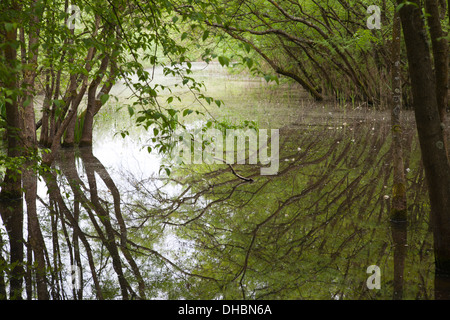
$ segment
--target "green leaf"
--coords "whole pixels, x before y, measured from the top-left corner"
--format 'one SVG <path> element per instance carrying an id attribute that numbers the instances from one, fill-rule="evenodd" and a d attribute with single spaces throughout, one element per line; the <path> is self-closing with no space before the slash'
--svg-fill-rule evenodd
<path id="1" fill-rule="evenodd" d="M 249 68 L 250 70 L 253 65 L 253 60 L 250 58 L 245 58 L 248 68 Z"/>
<path id="2" fill-rule="evenodd" d="M 193 111 L 189 109 L 185 109 L 183 112 L 183 116 L 186 116 L 192 113 Z"/>
<path id="3" fill-rule="evenodd" d="M 173 117 L 177 112 L 177 110 L 173 109 L 168 109 L 168 113 L 171 114 L 169 115 Z"/>
<path id="4" fill-rule="evenodd" d="M 228 66 L 229 64 L 229 59 L 227 57 L 223 56 L 219 56 L 218 58 L 219 62 L 221 65 L 222 66 L 226 66 L 224 65 Z"/>
<path id="5" fill-rule="evenodd" d="M 279 86 L 279 78 L 275 75 L 273 76 L 272 77 L 273 81 L 275 81 Z"/>
<path id="6" fill-rule="evenodd" d="M 208 38 L 209 34 L 209 30 L 205 30 L 202 37 L 202 41 L 204 41 Z"/>
<path id="7" fill-rule="evenodd" d="M 100 96 L 100 100 L 102 105 L 103 105 L 107 102 L 109 98 L 109 94 L 104 94 Z"/>
<path id="8" fill-rule="evenodd" d="M 128 106 L 128 110 L 130 117 L 134 115 L 134 109 L 130 106 Z"/>

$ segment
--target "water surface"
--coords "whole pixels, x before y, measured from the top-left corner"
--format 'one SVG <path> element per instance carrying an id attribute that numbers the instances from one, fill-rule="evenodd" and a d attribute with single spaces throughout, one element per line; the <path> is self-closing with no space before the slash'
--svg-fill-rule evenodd
<path id="1" fill-rule="evenodd" d="M 276 176 L 259 176 L 260 165 L 232 165 L 242 177 L 253 178 L 253 184 L 234 175 L 228 165 L 188 165 L 172 167 L 170 176 L 159 169 L 167 160 L 167 155 L 147 152 L 146 146 L 151 144 L 152 133 L 135 127 L 125 108 L 116 111 L 131 95 L 120 82 L 114 89 L 119 101 L 110 100 L 109 105 L 97 115 L 93 149 L 63 150 L 56 164 L 61 170 L 59 189 L 50 191 L 51 201 L 41 211 L 42 220 L 49 222 L 49 212 L 59 215 L 58 223 L 66 222 L 68 231 L 55 236 L 48 226 L 47 239 L 57 239 L 68 255 L 75 249 L 68 241 L 74 237 L 73 230 L 61 207 L 65 203 L 67 213 L 76 216 L 89 244 L 101 288 L 107 298 L 120 298 L 112 253 L 102 238 L 107 236 L 109 226 L 103 219 L 110 221 L 116 243 L 126 243 L 132 260 L 124 250 L 120 255 L 121 270 L 135 295 L 145 292 L 145 298 L 190 299 L 392 299 L 395 292 L 406 299 L 429 299 L 433 297 L 433 266 L 432 238 L 428 225 L 429 208 L 412 114 L 404 112 L 405 129 L 404 146 L 408 185 L 408 229 L 398 228 L 389 221 L 392 172 L 389 112 L 370 110 L 363 105 L 340 105 L 330 101 L 321 104 L 311 101 L 297 85 L 286 83 L 279 85 L 267 84 L 265 80 L 230 74 L 216 65 L 193 64 L 194 74 L 200 80 L 204 80 L 207 94 L 225 102 L 224 107 L 202 105 L 181 88 L 174 92 L 183 96 L 183 102 L 174 106 L 196 108 L 209 112 L 215 118 L 233 123 L 254 119 L 262 129 L 280 129 L 280 170 Z M 83 272 L 83 297 L 95 297 L 95 290 L 84 243 L 80 247 Z M 369 290 L 367 267 L 377 265 L 381 271 L 381 288 Z M 155 80 L 170 86 L 180 80 L 161 77 L 161 70 L 155 70 Z M 70 259 L 66 256 L 61 263 L 62 273 L 66 273 Z M 64 294 L 70 299 L 73 293 L 65 282 Z M 118 133 L 127 129 L 131 134 L 123 139 Z"/>

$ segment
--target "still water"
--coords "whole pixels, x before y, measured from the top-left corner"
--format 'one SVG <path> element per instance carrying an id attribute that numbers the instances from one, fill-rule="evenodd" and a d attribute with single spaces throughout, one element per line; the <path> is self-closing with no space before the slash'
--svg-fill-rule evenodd
<path id="1" fill-rule="evenodd" d="M 408 226 L 394 226 L 389 220 L 392 172 L 389 113 L 367 109 L 364 105 L 349 103 L 345 105 L 329 101 L 320 104 L 311 101 L 298 86 L 286 83 L 268 84 L 263 80 L 231 74 L 216 65 L 193 64 L 195 78 L 204 81 L 207 94 L 224 102 L 224 106 L 201 105 L 186 91 L 176 89 L 183 102 L 175 107 L 199 108 L 219 120 L 236 123 L 251 119 L 262 129 L 280 129 L 280 167 L 277 176 L 261 176 L 258 165 L 232 165 L 239 176 L 251 178 L 253 182 L 241 179 L 226 165 L 173 165 L 169 176 L 160 168 L 167 163 L 167 155 L 147 151 L 153 134 L 141 128 L 136 128 L 123 105 L 129 100 L 131 94 L 123 84 L 117 84 L 112 93 L 119 97 L 97 115 L 93 147 L 62 151 L 55 164 L 60 173 L 52 180 L 41 181 L 41 217 L 49 252 L 61 251 L 61 257 L 55 258 L 53 282 L 60 298 L 96 298 L 121 299 L 125 289 L 133 297 L 156 299 L 392 299 L 394 295 L 406 299 L 432 299 L 434 275 L 432 236 L 428 225 L 429 207 L 412 113 L 404 112 L 405 134 L 403 144 L 408 187 Z M 78 265 L 82 277 L 75 291 L 67 277 L 73 264 Z M 162 77 L 161 70 L 154 70 L 155 80 L 170 86 L 178 82 L 176 78 Z M 201 119 L 194 116 L 186 122 L 198 123 Z M 124 138 L 118 133 L 127 129 L 130 134 Z M 379 273 L 368 272 L 369 266 L 375 266 Z"/>

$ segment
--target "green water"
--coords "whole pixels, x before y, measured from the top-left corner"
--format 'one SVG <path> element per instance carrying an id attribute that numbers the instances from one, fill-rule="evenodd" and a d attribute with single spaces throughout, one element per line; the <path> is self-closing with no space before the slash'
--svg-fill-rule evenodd
<path id="1" fill-rule="evenodd" d="M 113 91 L 119 101 L 110 100 L 108 107 L 97 116 L 93 151 L 63 151 L 56 165 L 61 168 L 60 189 L 68 209 L 79 212 L 80 224 L 91 244 L 101 285 L 108 298 L 120 298 L 116 275 L 92 219 L 100 221 L 99 212 L 82 203 L 96 196 L 111 220 L 117 243 L 123 233 L 117 218 L 122 216 L 126 225 L 128 245 L 142 276 L 146 298 L 179 299 L 393 299 L 395 289 L 406 299 L 432 299 L 434 278 L 432 235 L 428 227 L 429 208 L 417 140 L 411 114 L 405 113 L 405 130 L 404 147 L 408 186 L 408 229 L 394 227 L 389 220 L 392 171 L 389 113 L 369 110 L 362 105 L 339 105 L 330 100 L 320 104 L 310 100 L 297 85 L 284 83 L 279 86 L 243 76 L 229 74 L 217 66 L 203 67 L 195 64 L 198 80 L 204 80 L 208 95 L 224 101 L 224 107 L 201 105 L 187 92 L 177 91 L 185 97 L 177 108 L 189 107 L 209 112 L 212 117 L 235 124 L 248 119 L 256 121 L 260 129 L 280 129 L 280 166 L 277 176 L 260 176 L 260 165 L 232 165 L 240 176 L 254 179 L 252 184 L 234 175 L 228 165 L 208 164 L 172 166 L 170 177 L 160 170 L 161 165 L 167 163 L 167 155 L 147 152 L 145 146 L 150 145 L 152 134 L 141 128 L 135 128 L 125 108 L 116 111 L 130 97 L 124 86 L 117 85 Z M 122 257 L 122 266 L 127 280 L 134 291 L 138 292 L 138 279 L 128 260 Z M 86 257 L 82 255 L 84 274 L 84 297 L 93 297 L 94 291 Z M 379 289 L 369 289 L 367 268 L 373 265 L 380 267 Z M 49 212 L 61 212 L 56 204 L 49 202 L 40 212 L 43 224 L 49 223 Z M 84 193 L 86 200 L 74 196 L 77 187 Z M 155 78 L 167 84 L 176 83 L 176 79 Z M 126 128 L 131 134 L 124 138 L 117 133 Z M 60 246 L 65 247 L 65 235 L 60 233 Z M 185 121 L 195 122 L 202 118 L 195 116 Z M 47 225 L 47 239 L 53 238 Z M 76 179 L 78 187 L 69 184 Z M 68 262 L 64 262 L 61 267 L 66 270 Z M 106 172 L 111 179 L 105 179 Z"/>

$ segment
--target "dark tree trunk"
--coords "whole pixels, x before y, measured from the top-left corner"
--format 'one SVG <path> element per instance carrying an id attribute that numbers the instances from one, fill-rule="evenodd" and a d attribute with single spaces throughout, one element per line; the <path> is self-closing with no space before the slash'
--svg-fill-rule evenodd
<path id="1" fill-rule="evenodd" d="M 1 233 L 0 235 L 0 268 L 2 269 L 0 272 L 0 300 L 6 300 L 7 298 L 7 289 L 6 285 L 4 269 L 3 268 L 7 265 L 7 261 L 4 258 L 2 254 L 3 250 L 4 243 Z"/>
<path id="2" fill-rule="evenodd" d="M 401 300 L 403 297 L 404 279 L 404 275 L 405 263 L 407 252 L 407 224 L 403 222 L 395 221 L 391 221 L 391 230 L 394 246 L 394 269 L 393 288 L 394 286 L 393 299 L 396 300 Z"/>
<path id="3" fill-rule="evenodd" d="M 434 64 L 436 83 L 436 90 L 437 100 L 441 122 L 445 122 L 448 97 L 447 90 L 448 92 L 448 84 L 449 56 L 448 41 L 442 29 L 440 21 L 440 12 L 437 0 L 425 0 L 426 10 L 428 14 L 427 19 L 430 30 L 434 60 Z"/>
<path id="4" fill-rule="evenodd" d="M 401 72 L 401 21 L 397 11 L 394 16 L 393 27 L 392 52 L 391 51 L 392 63 L 392 103 L 391 114 L 393 162 L 393 180 L 392 201 L 390 215 L 392 236 L 394 243 L 394 287 L 393 300 L 400 300 L 403 298 L 404 276 L 404 270 L 406 254 L 407 236 L 407 210 L 406 181 L 404 169 L 403 148 L 402 144 L 403 128 L 401 121 L 402 99 Z"/>
<path id="5" fill-rule="evenodd" d="M 46 84 L 45 95 L 43 105 L 41 124 L 41 131 L 39 141 L 39 145 L 43 146 L 44 147 L 48 147 L 49 145 L 49 119 L 50 113 L 51 95 L 54 87 L 49 85 L 50 77 L 49 75 L 50 71 L 47 71 L 46 80 Z M 53 77 L 52 80 L 53 82 Z"/>
<path id="6" fill-rule="evenodd" d="M 394 16 L 392 50 L 392 59 L 393 63 L 391 68 L 392 72 L 392 100 L 391 116 L 393 152 L 393 179 L 392 202 L 390 215 L 392 220 L 400 222 L 406 222 L 407 217 L 406 178 L 405 180 L 402 141 L 402 135 L 403 127 L 401 121 L 402 99 L 401 72 L 401 23 L 400 18 L 397 13 Z"/>
<path id="7" fill-rule="evenodd" d="M 31 246 L 33 250 L 36 266 L 36 278 L 38 299 L 45 300 L 49 299 L 46 280 L 46 267 L 44 251 L 45 245 L 41 231 L 40 224 L 38 219 L 36 202 L 37 196 L 37 176 L 33 168 L 34 163 L 33 156 L 37 149 L 36 124 L 35 120 L 34 99 L 34 92 L 36 73 L 38 63 L 39 33 L 39 25 L 40 18 L 35 12 L 30 18 L 30 24 L 28 34 L 28 50 L 26 63 L 30 70 L 24 73 L 24 77 L 23 81 L 26 88 L 23 100 L 23 105 L 21 105 L 23 126 L 22 132 L 25 151 L 26 161 L 23 172 L 23 185 L 26 203 L 27 221 L 28 232 L 31 236 Z M 38 0 L 34 0 L 31 4 L 33 11 Z"/>
<path id="8" fill-rule="evenodd" d="M 94 285 L 96 298 L 99 300 L 104 300 L 103 295 L 94 261 L 94 256 L 93 251 L 85 234 L 81 229 L 78 221 L 74 217 L 71 211 L 67 207 L 61 194 L 61 191 L 58 185 L 56 174 L 50 173 L 44 176 L 47 187 L 58 208 L 58 210 L 70 224 L 76 232 L 85 248 L 90 270 L 91 270 L 91 275 Z M 75 198 L 84 198 L 83 194 L 80 190 L 79 186 L 83 184 L 78 175 L 74 172 L 73 167 L 69 168 L 62 167 L 63 173 L 68 172 L 64 175 L 69 178 L 69 184 L 71 185 Z"/>
<path id="9" fill-rule="evenodd" d="M 75 133 L 77 121 L 77 115 L 74 115 L 69 123 L 68 127 L 67 127 L 63 141 L 61 145 L 62 147 L 66 148 L 70 148 L 75 146 Z"/>
<path id="10" fill-rule="evenodd" d="M 413 98 L 413 103 L 422 156 L 429 193 L 431 209 L 431 220 L 434 238 L 434 247 L 436 271 L 436 287 L 435 295 L 437 299 L 449 297 L 448 285 L 443 287 L 440 284 L 442 279 L 447 279 L 450 275 L 450 166 L 444 138 L 436 93 L 436 81 L 434 76 L 431 55 L 419 0 L 414 0 L 412 5 L 407 4 L 402 7 L 400 12 L 407 51 Z M 403 2 L 398 0 L 398 5 Z"/>
<path id="11" fill-rule="evenodd" d="M 120 231 L 120 248 L 128 262 L 138 282 L 139 290 L 139 295 L 141 299 L 146 299 L 145 290 L 145 283 L 138 266 L 131 254 L 130 250 L 128 249 L 127 230 L 126 225 L 121 210 L 121 200 L 120 193 L 115 184 L 115 183 L 104 166 L 92 153 L 92 148 L 84 148 L 81 152 L 81 156 L 86 167 L 94 168 L 94 172 L 98 174 L 112 194 L 114 202 L 114 212 Z"/>
<path id="12" fill-rule="evenodd" d="M 91 196 L 90 201 L 100 221 L 103 225 L 105 229 L 105 234 L 101 237 L 103 242 L 111 256 L 113 267 L 117 275 L 119 284 L 121 291 L 123 300 L 129 300 L 129 285 L 123 272 L 123 266 L 120 257 L 118 247 L 115 241 L 115 231 L 112 226 L 109 214 L 103 207 L 100 202 L 100 199 L 98 195 L 96 178 L 93 163 L 84 160 L 86 175 L 88 180 L 90 194 Z M 85 159 L 86 152 L 91 153 L 91 148 L 82 150 L 82 157 Z"/>
<path id="13" fill-rule="evenodd" d="M 20 172 L 7 168 L 4 179 L 1 185 L 0 198 L 0 213 L 8 234 L 10 245 L 10 262 L 13 266 L 10 275 L 10 299 L 22 299 L 22 289 L 24 272 L 23 265 L 24 252 L 23 247 L 23 212 L 21 182 L 22 182 L 22 176 Z M 21 139 L 20 133 L 21 127 L 20 117 L 16 95 L 8 97 L 11 99 L 5 101 L 6 117 L 8 138 L 7 143 L 7 154 L 8 158 L 13 158 L 21 156 L 22 152 Z M 8 67 L 11 71 L 10 77 L 4 81 L 4 85 L 15 92 L 17 89 L 17 76 L 15 72 L 15 64 L 17 60 L 17 53 L 15 49 L 11 44 L 17 40 L 17 29 L 13 27 L 11 30 L 5 32 L 4 56 Z M 12 3 L 13 10 L 18 10 Z"/>

